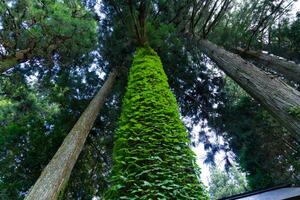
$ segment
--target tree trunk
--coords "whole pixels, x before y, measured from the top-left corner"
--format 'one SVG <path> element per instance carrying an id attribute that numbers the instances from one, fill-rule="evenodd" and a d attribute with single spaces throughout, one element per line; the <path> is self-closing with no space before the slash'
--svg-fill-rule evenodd
<path id="1" fill-rule="evenodd" d="M 92 127 L 95 120 L 106 99 L 114 84 L 117 75 L 116 71 L 111 72 L 103 86 L 100 90 L 92 100 L 72 129 L 69 133 L 56 153 L 52 159 L 49 163 L 44 169 L 40 176 L 31 190 L 25 200 L 50 200 L 57 199 L 61 193 L 69 178 L 73 167 L 83 147 L 89 132 Z"/>
<path id="2" fill-rule="evenodd" d="M 133 63 L 129 72 L 127 89 L 122 101 L 122 110 L 119 122 L 119 127 L 115 134 L 116 139 L 114 145 L 112 174 L 110 187 L 106 193 L 104 199 L 112 200 L 127 199 L 196 199 L 207 200 L 203 185 L 198 181 L 199 170 L 196 165 L 194 155 L 188 145 L 189 142 L 186 130 L 180 119 L 179 110 L 174 95 L 170 90 L 164 70 L 159 57 L 154 50 L 149 47 L 137 49 L 133 59 Z"/>
<path id="3" fill-rule="evenodd" d="M 278 57 L 267 54 L 261 52 L 250 50 L 246 50 L 241 48 L 237 48 L 233 50 L 244 58 L 249 58 L 264 64 L 265 65 L 269 68 L 285 76 L 287 79 L 300 83 L 300 65 L 278 58 Z"/>
<path id="4" fill-rule="evenodd" d="M 206 54 L 229 76 L 235 81 L 247 92 L 255 99 L 259 102 L 277 119 L 281 122 L 284 127 L 292 133 L 298 135 L 300 134 L 300 92 L 294 89 L 278 79 L 269 76 L 261 70 L 252 64 L 247 62 L 237 55 L 229 52 L 207 40 L 199 40 L 199 46 L 205 54 Z"/>

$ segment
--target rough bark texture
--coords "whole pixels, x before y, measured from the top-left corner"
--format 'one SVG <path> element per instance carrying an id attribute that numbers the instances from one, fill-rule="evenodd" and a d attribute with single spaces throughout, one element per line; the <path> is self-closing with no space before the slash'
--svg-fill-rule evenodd
<path id="1" fill-rule="evenodd" d="M 106 98 L 111 90 L 113 86 L 117 76 L 114 70 L 109 76 L 103 86 L 90 103 L 72 129 L 65 139 L 60 147 L 52 159 L 47 166 L 46 166 L 25 200 L 50 200 L 57 199 L 67 182 L 70 176 L 73 167 L 83 147 L 89 132 L 92 127 L 97 115 L 104 103 Z"/>
<path id="2" fill-rule="evenodd" d="M 290 80 L 300 83 L 300 65 L 284 60 L 272 55 L 261 52 L 250 50 L 245 50 L 241 48 L 237 48 L 233 50 L 244 58 L 249 58 L 261 63 L 263 63 L 267 67 L 283 75 Z"/>
<path id="3" fill-rule="evenodd" d="M 281 122 L 284 127 L 292 133 L 296 135 L 300 135 L 300 122 L 299 115 L 293 114 L 300 110 L 300 92 L 294 89 L 278 79 L 269 76 L 261 70 L 252 64 L 247 62 L 237 55 L 229 52 L 206 40 L 199 40 L 199 47 L 229 76 L 235 81 L 247 92 L 255 99 L 261 103 L 273 116 Z"/>

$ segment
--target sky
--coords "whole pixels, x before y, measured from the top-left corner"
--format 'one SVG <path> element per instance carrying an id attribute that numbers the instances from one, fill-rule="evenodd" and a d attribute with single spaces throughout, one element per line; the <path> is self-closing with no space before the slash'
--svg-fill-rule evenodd
<path id="1" fill-rule="evenodd" d="M 298 1 L 294 3 L 291 13 L 291 14 L 295 16 L 296 13 L 299 12 L 300 12 L 300 0 L 298 0 Z"/>
<path id="2" fill-rule="evenodd" d="M 201 179 L 205 186 L 209 186 L 210 175 L 209 166 L 203 163 L 206 158 L 206 152 L 204 148 L 204 144 L 202 142 L 195 147 L 191 147 L 193 151 L 194 151 L 196 155 L 197 163 L 200 166 L 201 170 Z M 218 169 L 223 169 L 225 164 L 223 160 L 223 159 L 225 155 L 223 151 L 219 152 L 221 153 L 217 153 L 216 158 L 216 167 L 220 168 Z M 193 135 L 196 137 L 200 131 L 200 125 L 196 126 L 195 126 L 192 132 L 192 136 Z M 204 128 L 204 131 L 208 132 L 207 131 L 208 128 Z M 197 138 L 194 138 L 195 139 L 197 140 Z"/>

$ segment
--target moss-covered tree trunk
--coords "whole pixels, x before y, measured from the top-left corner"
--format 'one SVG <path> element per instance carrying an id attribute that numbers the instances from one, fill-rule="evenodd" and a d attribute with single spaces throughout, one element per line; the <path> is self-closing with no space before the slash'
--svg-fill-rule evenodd
<path id="1" fill-rule="evenodd" d="M 170 89 L 159 56 L 150 48 L 141 48 L 136 51 L 130 72 L 126 94 L 123 99 L 122 111 L 119 123 L 119 127 L 115 136 L 116 138 L 113 157 L 114 160 L 112 172 L 112 185 L 105 195 L 105 199 L 113 200 L 126 199 L 137 200 L 160 199 L 206 199 L 204 189 L 199 179 L 199 170 L 196 165 L 194 155 L 187 143 L 189 143 L 186 130 L 180 119 L 179 112 L 175 98 Z"/>

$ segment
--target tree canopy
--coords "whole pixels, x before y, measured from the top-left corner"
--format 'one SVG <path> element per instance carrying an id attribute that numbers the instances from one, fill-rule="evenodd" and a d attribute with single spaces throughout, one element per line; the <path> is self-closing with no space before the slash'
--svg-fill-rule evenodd
<path id="1" fill-rule="evenodd" d="M 0 10 L 1 16 L 0 21 L 1 27 L 0 42 L 1 40 L 0 59 L 1 66 L 0 71 L 1 73 L 14 66 L 23 62 L 34 59 L 41 59 L 52 62 L 58 61 L 63 62 L 69 62 L 78 57 L 88 53 L 95 48 L 96 40 L 96 23 L 92 16 L 77 0 L 67 1 L 58 1 L 48 0 L 38 1 L 34 0 L 24 1 L 6 1 L 4 0 L 0 2 Z"/>
<path id="2" fill-rule="evenodd" d="M 269 187 L 281 184 L 299 184 L 299 135 L 288 126 L 300 127 L 300 109 L 292 103 L 299 99 L 299 83 L 281 71 L 270 67 L 267 63 L 249 56 L 244 56 L 246 52 L 254 51 L 292 63 L 299 68 L 300 48 L 300 14 L 291 15 L 295 1 L 289 0 L 193 0 L 189 1 L 167 0 L 131 0 L 127 1 L 105 0 L 74 0 L 70 1 L 50 0 L 1 0 L 0 6 L 0 199 L 24 199 L 42 172 L 56 152 L 97 91 L 102 88 L 110 72 L 117 71 L 118 76 L 89 134 L 69 180 L 62 193 L 62 199 L 90 199 L 94 197 L 116 199 L 122 196 L 138 198 L 161 194 L 167 199 L 206 198 L 206 192 L 199 178 L 200 169 L 195 165 L 193 152 L 187 147 L 203 143 L 206 151 L 206 165 L 217 165 L 216 155 L 221 151 L 225 156 L 225 167 L 234 178 L 236 168 L 231 168 L 233 161 L 238 163 L 241 171 L 245 173 L 248 184 L 247 190 Z M 243 63 L 253 66 L 254 79 L 244 75 L 244 81 L 251 92 L 237 81 L 242 76 L 240 64 L 231 76 L 207 52 L 208 47 L 202 45 L 203 41 L 233 56 L 231 60 L 221 57 L 231 70 L 236 57 Z M 227 187 L 216 183 L 226 179 L 224 173 L 213 171 L 212 176 L 216 188 Z M 283 91 L 287 97 L 274 94 L 277 89 Z M 164 188 L 173 191 L 168 194 L 154 188 Z M 258 94 L 272 99 L 266 105 L 265 98 L 257 98 Z M 270 86 L 274 81 L 279 84 L 273 89 L 261 85 Z M 277 108 L 276 100 L 288 106 Z M 253 85 L 259 85 L 265 90 L 259 91 Z M 241 56 L 237 55 L 237 49 L 242 49 Z M 176 194 L 178 187 L 185 191 Z M 256 81 L 263 74 L 263 82 Z M 155 169 L 161 169 L 164 173 L 156 173 Z M 128 189 L 134 184 L 135 190 Z M 233 192 L 242 192 L 245 188 Z M 150 184 L 158 180 L 156 185 Z"/>

